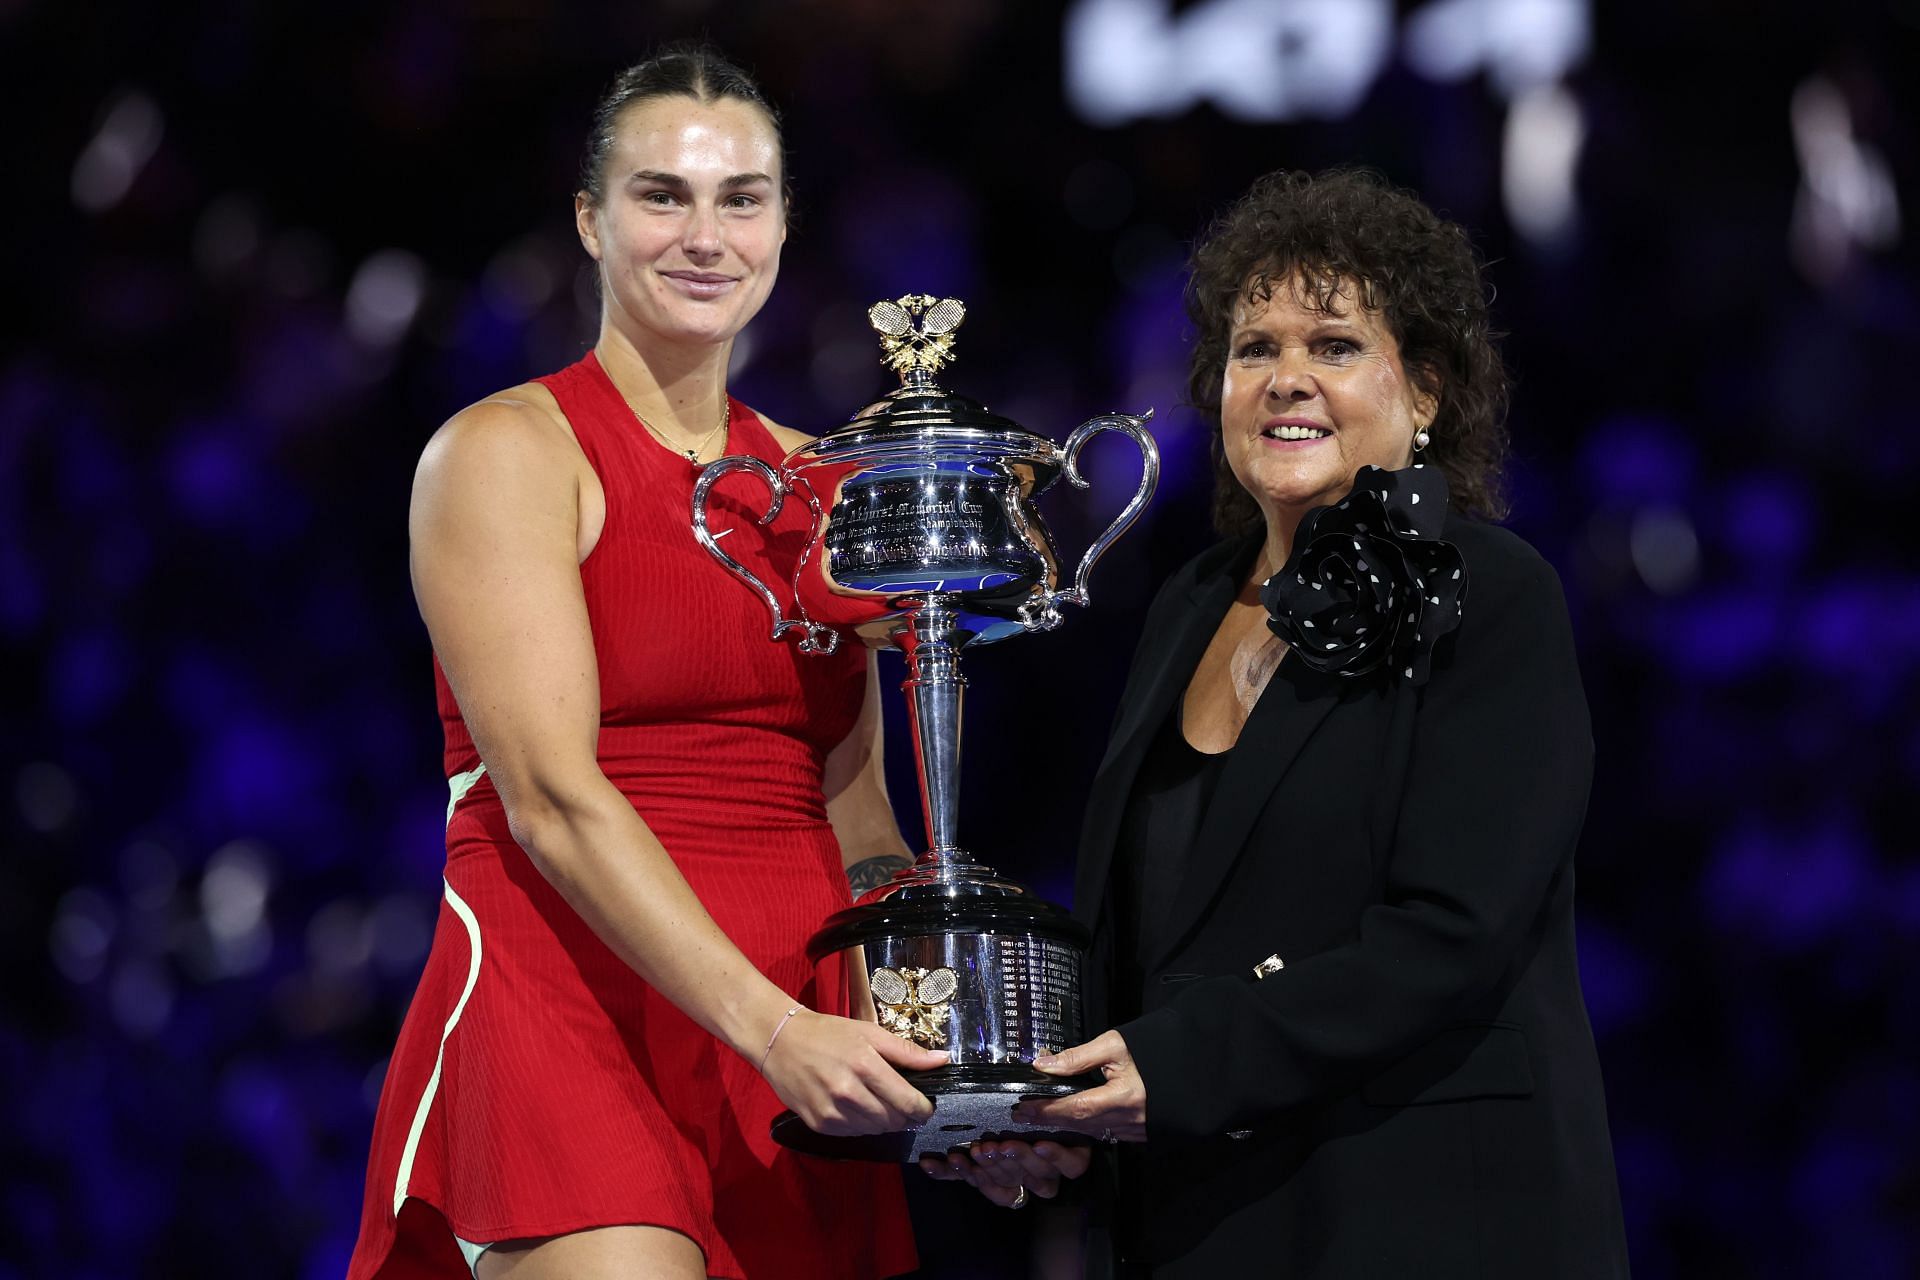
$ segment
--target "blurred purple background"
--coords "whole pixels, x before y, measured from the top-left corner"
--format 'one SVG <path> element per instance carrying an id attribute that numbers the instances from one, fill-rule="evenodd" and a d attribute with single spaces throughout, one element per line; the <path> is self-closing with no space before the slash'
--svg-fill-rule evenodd
<path id="1" fill-rule="evenodd" d="M 1920 867 L 1911 811 L 1920 771 L 1920 422 L 1912 380 L 1920 366 L 1920 4 L 1588 4 L 1580 0 L 1148 0 L 612 4 L 64 5 L 0 2 L 0 78 L 11 98 L 0 412 L 0 960 L 0 1277 L 339 1276 L 352 1241 L 373 1102 L 435 910 L 444 794 L 426 640 L 409 596 L 404 519 L 413 461 L 434 426 L 477 396 L 571 362 L 593 335 L 592 286 L 569 217 L 578 144 L 598 89 L 657 40 L 706 32 L 758 73 L 786 112 L 799 214 L 773 300 L 738 345 L 735 390 L 788 425 L 824 431 L 888 385 L 862 311 L 908 290 L 960 295 L 970 306 L 950 384 L 1055 439 L 1096 411 L 1153 407 L 1167 467 L 1159 500 L 1095 574 L 1093 606 L 1059 631 L 971 655 L 963 836 L 1003 869 L 1065 899 L 1079 812 L 1141 613 L 1158 579 L 1207 541 L 1205 437 L 1180 402 L 1187 340 L 1178 302 L 1185 244 L 1210 214 L 1266 169 L 1370 162 L 1473 230 L 1487 257 L 1517 384 L 1515 526 L 1560 568 L 1576 618 L 1600 756 L 1581 864 L 1583 977 L 1602 1055 L 1638 1276 L 1920 1276 Z M 926 1277 L 1021 1275 L 1035 1221 L 985 1210 L 964 1188 L 917 1185 Z M 1092 449 L 1093 490 L 1045 501 L 1062 545 L 1077 554 L 1130 490 L 1138 465 L 1117 441 Z M 894 798 L 916 845 L 917 810 L 889 657 Z"/>

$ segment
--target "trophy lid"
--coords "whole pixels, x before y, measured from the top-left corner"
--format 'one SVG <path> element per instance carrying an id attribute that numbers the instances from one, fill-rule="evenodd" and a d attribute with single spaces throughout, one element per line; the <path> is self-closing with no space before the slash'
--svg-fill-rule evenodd
<path id="1" fill-rule="evenodd" d="M 937 442 L 974 447 L 992 455 L 1017 457 L 1043 464 L 1056 462 L 1057 448 L 1052 442 L 993 412 L 978 401 L 940 387 L 934 378 L 953 358 L 954 334 L 965 316 L 965 305 L 957 299 L 913 294 L 874 303 L 868 310 L 869 322 L 880 337 L 882 363 L 899 374 L 902 386 L 857 411 L 848 422 L 795 451 L 790 462 L 836 461 L 902 444 Z"/>

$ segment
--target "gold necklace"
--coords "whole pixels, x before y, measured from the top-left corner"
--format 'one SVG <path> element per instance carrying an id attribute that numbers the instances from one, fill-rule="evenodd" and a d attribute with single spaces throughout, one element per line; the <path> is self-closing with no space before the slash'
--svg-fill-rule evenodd
<path id="1" fill-rule="evenodd" d="M 728 425 L 730 418 L 730 403 L 723 393 L 720 420 L 691 448 L 679 448 L 643 417 L 633 405 L 622 397 L 636 421 L 664 446 L 686 458 L 693 465 L 699 465 L 699 456 L 716 434 Z"/>

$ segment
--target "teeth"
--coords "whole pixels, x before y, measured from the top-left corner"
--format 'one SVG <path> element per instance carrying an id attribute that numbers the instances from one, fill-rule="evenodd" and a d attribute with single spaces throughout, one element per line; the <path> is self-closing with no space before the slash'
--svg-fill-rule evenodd
<path id="1" fill-rule="evenodd" d="M 1329 430 L 1301 426 L 1283 425 L 1268 430 L 1264 434 L 1271 438 L 1283 440 L 1302 440 L 1322 438 L 1330 434 Z"/>

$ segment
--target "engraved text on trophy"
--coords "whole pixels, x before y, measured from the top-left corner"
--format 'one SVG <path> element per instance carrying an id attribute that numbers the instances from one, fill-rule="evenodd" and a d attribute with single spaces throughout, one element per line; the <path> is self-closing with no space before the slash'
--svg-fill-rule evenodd
<path id="1" fill-rule="evenodd" d="M 1009 1021 L 1008 1038 L 1024 1061 L 1041 1052 L 1057 1052 L 1079 1041 L 1082 1026 L 1078 995 L 1081 969 L 1079 952 L 1062 942 L 1037 936 L 1003 935 L 997 939 L 1002 987 L 1001 1002 Z"/>
<path id="2" fill-rule="evenodd" d="M 1034 545 L 1025 523 L 1033 518 L 1018 495 L 1014 479 L 987 466 L 934 466 L 909 464 L 871 470 L 848 481 L 829 517 L 824 538 L 830 579 L 849 590 L 889 592 L 962 591 L 1016 597 L 1028 594 L 1046 573 L 1046 561 Z"/>

